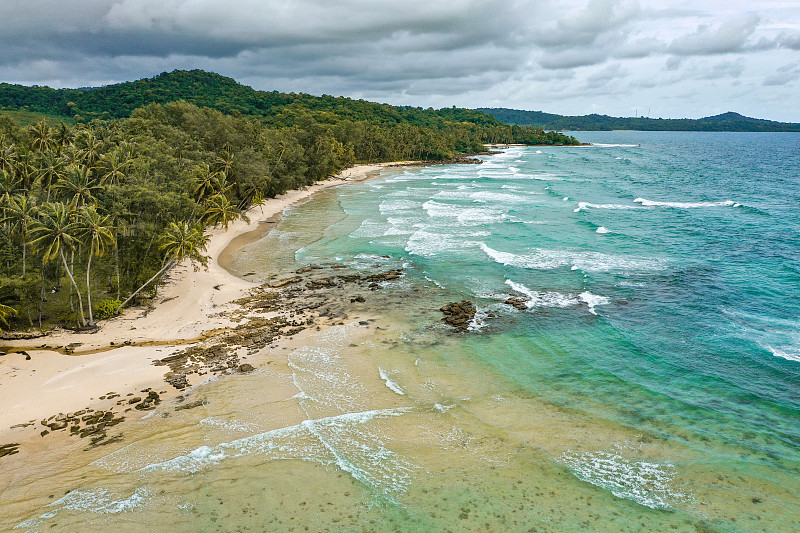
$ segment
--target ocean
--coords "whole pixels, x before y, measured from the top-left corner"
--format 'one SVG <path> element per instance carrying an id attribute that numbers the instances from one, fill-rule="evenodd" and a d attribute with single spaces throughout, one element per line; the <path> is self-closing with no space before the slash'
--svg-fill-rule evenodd
<path id="1" fill-rule="evenodd" d="M 262 283 L 311 264 L 344 266 L 342 273 L 402 269 L 403 274 L 349 306 L 342 323 L 320 331 L 308 330 L 303 347 L 267 349 L 254 360 L 256 373 L 224 377 L 194 388 L 186 395 L 204 401 L 201 408 L 176 412 L 166 404 L 128 431 L 116 450 L 96 450 L 67 469 L 50 466 L 52 491 L 38 486 L 38 510 L 16 520 L 19 531 L 442 531 L 800 531 L 800 378 L 800 135 L 787 133 L 588 132 L 575 134 L 584 147 L 508 147 L 477 165 L 443 165 L 386 171 L 371 180 L 327 190 L 289 211 L 271 232 L 237 252 L 231 267 Z M 442 322 L 441 306 L 465 299 L 478 309 L 466 332 L 456 332 Z"/>

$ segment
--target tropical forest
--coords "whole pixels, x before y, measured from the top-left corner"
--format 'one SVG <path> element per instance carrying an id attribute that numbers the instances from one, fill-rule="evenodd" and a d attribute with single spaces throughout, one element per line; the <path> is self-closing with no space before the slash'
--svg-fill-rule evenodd
<path id="1" fill-rule="evenodd" d="M 484 151 L 487 143 L 578 145 L 576 139 L 530 126 L 507 125 L 488 115 L 467 109 L 399 107 L 340 97 L 257 91 L 220 75 L 199 71 L 175 71 L 148 79 L 91 89 L 57 89 L 0 84 L 0 321 L 5 329 L 90 328 L 99 320 L 117 315 L 123 307 L 152 298 L 158 281 L 175 264 L 185 258 L 201 269 L 205 263 L 206 228 L 227 225 L 264 200 L 321 181 L 356 163 L 399 161 L 446 162 Z"/>

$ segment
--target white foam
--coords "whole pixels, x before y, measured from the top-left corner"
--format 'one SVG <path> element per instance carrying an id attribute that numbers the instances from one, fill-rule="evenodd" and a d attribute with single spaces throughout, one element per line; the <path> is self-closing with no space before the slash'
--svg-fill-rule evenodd
<path id="1" fill-rule="evenodd" d="M 610 299 L 606 297 L 593 294 L 587 291 L 579 294 L 579 298 L 589 307 L 589 310 L 592 314 L 597 315 L 595 307 L 599 305 L 606 305 L 610 303 Z"/>
<path id="2" fill-rule="evenodd" d="M 201 426 L 202 425 L 219 428 L 231 431 L 244 432 L 252 432 L 258 430 L 258 426 L 256 424 L 233 420 L 224 420 L 208 417 L 200 421 Z"/>
<path id="3" fill-rule="evenodd" d="M 684 209 L 695 208 L 710 207 L 737 206 L 736 202 L 729 200 L 714 202 L 675 202 L 653 201 L 642 198 L 636 198 L 634 202 L 642 204 L 643 206 L 654 207 L 667 207 Z"/>
<path id="4" fill-rule="evenodd" d="M 401 395 L 405 395 L 405 393 L 401 387 L 389 376 L 389 373 L 382 368 L 379 367 L 379 375 L 384 381 L 387 387 L 391 390 L 397 394 Z"/>
<path id="5" fill-rule="evenodd" d="M 573 210 L 576 213 L 590 208 L 595 209 L 625 210 L 638 209 L 643 209 L 644 207 L 628 205 L 620 204 L 597 204 L 586 202 L 579 202 L 577 208 Z"/>
<path id="6" fill-rule="evenodd" d="M 589 146 L 602 148 L 617 147 L 637 147 L 640 145 L 634 144 L 617 144 L 597 143 L 593 143 Z"/>
<path id="7" fill-rule="evenodd" d="M 605 234 L 610 233 L 612 232 L 608 229 L 602 226 L 601 226 L 596 229 L 596 233 L 601 234 Z"/>
<path id="8" fill-rule="evenodd" d="M 598 252 L 577 252 L 562 250 L 535 249 L 526 255 L 519 255 L 492 249 L 484 243 L 480 243 L 480 247 L 486 254 L 497 262 L 504 265 L 530 269 L 551 269 L 569 266 L 574 270 L 581 270 L 585 272 L 601 272 L 616 271 L 621 272 L 658 271 L 664 268 L 663 263 L 658 260 L 605 254 Z"/>
<path id="9" fill-rule="evenodd" d="M 42 514 L 37 517 L 26 520 L 16 525 L 13 529 L 21 529 L 36 530 L 44 521 L 56 516 L 61 511 L 68 510 L 94 514 L 115 514 L 132 511 L 143 504 L 148 498 L 149 494 L 146 488 L 140 486 L 129 497 L 119 498 L 103 488 L 94 490 L 73 490 L 58 500 L 47 505 L 56 509 Z"/>
<path id="10" fill-rule="evenodd" d="M 529 301 L 526 304 L 529 309 L 540 307 L 547 307 L 566 308 L 578 305 L 581 301 L 573 295 L 552 291 L 535 291 L 530 289 L 524 285 L 507 279 L 504 283 L 515 291 L 528 297 Z"/>
<path id="11" fill-rule="evenodd" d="M 615 496 L 631 500 L 645 506 L 656 509 L 671 509 L 674 504 L 691 500 L 689 496 L 680 492 L 674 488 L 677 471 L 674 465 L 667 463 L 660 464 L 626 459 L 616 453 L 601 452 L 587 453 L 569 451 L 562 453 L 561 460 L 579 479 L 611 491 Z"/>
<path id="12" fill-rule="evenodd" d="M 800 362 L 800 350 L 796 347 L 788 346 L 773 347 L 775 346 L 766 345 L 766 347 L 774 356 L 782 358 L 791 361 Z"/>

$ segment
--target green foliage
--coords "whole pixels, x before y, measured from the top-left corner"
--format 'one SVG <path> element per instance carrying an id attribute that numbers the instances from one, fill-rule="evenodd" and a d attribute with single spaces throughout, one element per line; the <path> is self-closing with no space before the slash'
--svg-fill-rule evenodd
<path id="1" fill-rule="evenodd" d="M 120 300 L 114 299 L 106 299 L 101 301 L 95 310 L 95 317 L 101 320 L 111 318 L 119 314 L 117 311 L 122 303 Z"/>

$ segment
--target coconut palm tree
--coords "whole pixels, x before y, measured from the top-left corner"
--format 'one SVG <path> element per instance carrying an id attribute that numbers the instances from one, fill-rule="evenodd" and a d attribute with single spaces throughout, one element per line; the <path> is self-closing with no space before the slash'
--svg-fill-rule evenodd
<path id="1" fill-rule="evenodd" d="M 47 123 L 43 121 L 41 121 L 29 127 L 29 132 L 31 136 L 31 146 L 36 150 L 40 152 L 45 152 L 54 147 L 56 143 L 53 138 L 51 129 Z"/>
<path id="2" fill-rule="evenodd" d="M 81 165 L 71 165 L 70 170 L 65 177 L 56 184 L 55 188 L 61 191 L 64 198 L 68 199 L 70 206 L 73 208 L 81 207 L 88 204 L 94 204 L 96 201 L 95 195 L 104 189 L 94 178 L 91 171 L 88 167 Z"/>
<path id="3" fill-rule="evenodd" d="M 6 207 L 11 197 L 16 194 L 22 192 L 21 182 L 13 172 L 9 172 L 4 169 L 0 169 L 0 207 Z"/>
<path id="4" fill-rule="evenodd" d="M 6 305 L 0 304 L 0 324 L 7 326 L 8 324 L 8 318 L 12 317 L 17 315 L 17 311 L 12 307 Z"/>
<path id="5" fill-rule="evenodd" d="M 83 311 L 81 293 L 66 260 L 65 251 L 73 251 L 78 242 L 76 235 L 78 229 L 78 225 L 67 206 L 60 202 L 55 204 L 50 203 L 44 204 L 40 210 L 40 218 L 31 227 L 32 239 L 30 244 L 41 251 L 43 255 L 43 262 L 48 262 L 56 258 L 60 257 L 69 279 L 77 294 L 78 300 L 81 326 L 85 326 L 86 322 Z"/>
<path id="6" fill-rule="evenodd" d="M 110 185 L 117 185 L 126 179 L 127 172 L 130 166 L 130 162 L 122 151 L 116 150 L 106 155 L 101 158 L 102 166 L 100 184 L 105 186 Z"/>
<path id="7" fill-rule="evenodd" d="M 46 191 L 46 201 L 50 202 L 50 196 L 52 188 L 57 184 L 64 174 L 65 170 L 65 162 L 64 158 L 53 155 L 53 153 L 45 153 L 40 160 L 38 168 L 36 172 L 36 179 L 39 183 Z"/>
<path id="8" fill-rule="evenodd" d="M 202 223 L 213 225 L 222 225 L 226 229 L 231 221 L 236 220 L 239 216 L 243 216 L 224 194 L 217 194 L 208 199 L 206 204 L 206 208 L 201 218 Z"/>
<path id="9" fill-rule="evenodd" d="M 88 256 L 86 274 L 87 300 L 90 325 L 94 325 L 90 278 L 92 258 L 102 256 L 110 248 L 116 247 L 116 241 L 114 233 L 115 229 L 112 224 L 110 216 L 99 214 L 94 206 L 83 207 L 78 213 L 76 233 L 80 240 L 88 249 Z"/>
<path id="10" fill-rule="evenodd" d="M 22 259 L 22 275 L 25 276 L 26 272 L 28 239 L 30 232 L 31 225 L 35 222 L 35 218 L 38 211 L 33 199 L 27 196 L 21 195 L 15 195 L 10 198 L 1 218 L 2 223 L 8 223 L 12 232 L 20 237 L 23 252 Z"/>
<path id="11" fill-rule="evenodd" d="M 178 224 L 173 222 L 169 224 L 161 240 L 160 249 L 164 255 L 161 269 L 134 292 L 116 309 L 117 313 L 143 289 L 180 261 L 187 257 L 197 270 L 200 266 L 207 267 L 208 257 L 201 254 L 206 248 L 209 237 L 205 235 L 201 225 L 191 225 L 185 221 Z"/>

